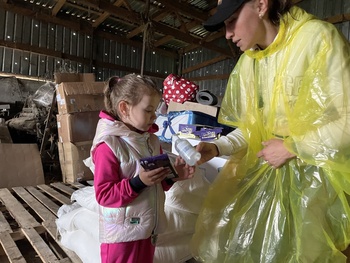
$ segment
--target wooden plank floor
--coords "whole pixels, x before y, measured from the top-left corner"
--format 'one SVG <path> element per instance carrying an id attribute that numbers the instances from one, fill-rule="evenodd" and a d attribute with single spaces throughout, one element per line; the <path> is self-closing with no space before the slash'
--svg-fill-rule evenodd
<path id="1" fill-rule="evenodd" d="M 71 204 L 70 197 L 75 190 L 86 186 L 85 185 L 77 183 L 71 185 L 58 182 L 47 185 L 43 185 L 23 187 L 14 187 L 10 190 L 6 188 L 0 189 L 0 262 L 23 263 L 27 262 L 34 263 L 52 263 L 56 262 L 65 263 L 82 263 L 79 257 L 73 252 L 62 246 L 57 237 L 57 229 L 55 221 L 57 218 L 57 210 L 64 204 Z"/>
<path id="2" fill-rule="evenodd" d="M 64 204 L 70 204 L 70 196 L 76 190 L 86 186 L 78 183 L 72 185 L 61 183 L 53 183 L 49 185 L 43 185 L 23 187 L 15 187 L 10 190 L 4 188 L 0 190 L 0 263 L 9 263 L 52 263 L 56 262 L 63 263 L 82 263 L 79 257 L 72 251 L 62 246 L 57 237 L 57 231 L 56 222 L 58 209 Z M 348 258 L 347 263 L 350 263 L 350 246 L 344 253 Z M 191 263 L 197 262 L 193 259 L 186 262 Z"/>

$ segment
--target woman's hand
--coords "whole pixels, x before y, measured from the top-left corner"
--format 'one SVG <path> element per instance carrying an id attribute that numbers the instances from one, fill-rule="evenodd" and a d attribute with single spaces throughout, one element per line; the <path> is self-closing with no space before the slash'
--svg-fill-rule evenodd
<path id="1" fill-rule="evenodd" d="M 279 139 L 271 139 L 269 140 L 261 143 L 264 147 L 257 155 L 258 158 L 263 158 L 268 164 L 274 168 L 278 168 L 285 164 L 288 160 L 295 157 L 295 155 L 289 152 L 286 148 L 283 143 L 283 140 Z"/>
<path id="2" fill-rule="evenodd" d="M 178 177 L 176 178 L 172 178 L 172 179 L 174 182 L 188 179 L 193 178 L 195 171 L 195 166 L 190 166 L 187 164 L 185 162 L 180 156 L 177 156 L 175 161 L 174 166 L 178 175 Z"/>
<path id="3" fill-rule="evenodd" d="M 141 181 L 142 181 L 145 185 L 150 186 L 154 185 L 163 181 L 170 172 L 170 168 L 164 167 L 160 167 L 153 170 L 145 171 L 142 167 L 140 170 L 139 176 Z"/>
<path id="4" fill-rule="evenodd" d="M 196 163 L 199 165 L 206 162 L 210 160 L 214 157 L 218 156 L 219 152 L 217 147 L 215 144 L 211 143 L 204 142 L 200 142 L 196 147 L 196 152 L 197 150 L 200 154 L 201 152 L 201 159 Z"/>

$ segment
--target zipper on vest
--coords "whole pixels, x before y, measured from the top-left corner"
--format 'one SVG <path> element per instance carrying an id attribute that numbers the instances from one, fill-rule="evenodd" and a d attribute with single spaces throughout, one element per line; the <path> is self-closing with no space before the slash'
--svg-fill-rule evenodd
<path id="1" fill-rule="evenodd" d="M 151 239 L 151 244 L 155 246 L 157 242 L 158 236 L 157 234 L 153 234 L 152 232 Z"/>
<path id="2" fill-rule="evenodd" d="M 150 154 L 150 156 L 153 156 L 153 150 L 151 146 L 150 145 L 150 141 L 149 136 L 146 140 L 146 144 L 147 144 L 148 151 Z"/>
<path id="3" fill-rule="evenodd" d="M 158 213 L 158 186 L 156 185 L 154 185 L 155 189 L 154 194 L 155 192 L 155 199 L 154 197 L 155 202 L 154 206 L 155 210 L 155 223 L 151 236 L 151 241 L 152 245 L 156 245 L 157 239 L 158 239 L 158 235 L 156 232 L 156 230 L 158 226 L 158 220 L 159 222 Z M 153 152 L 154 152 L 151 146 L 150 145 L 150 140 L 149 136 L 146 140 L 146 142 L 149 154 L 151 155 L 149 156 L 153 156 Z"/>
<path id="4" fill-rule="evenodd" d="M 158 224 L 158 197 L 158 186 L 156 185 L 154 185 L 155 189 L 155 196 L 154 201 L 155 199 L 155 206 L 154 204 L 155 210 L 155 223 L 154 228 L 152 232 L 151 239 L 151 243 L 154 245 L 156 245 L 157 240 L 158 236 L 159 235 L 155 232 L 157 228 Z"/>

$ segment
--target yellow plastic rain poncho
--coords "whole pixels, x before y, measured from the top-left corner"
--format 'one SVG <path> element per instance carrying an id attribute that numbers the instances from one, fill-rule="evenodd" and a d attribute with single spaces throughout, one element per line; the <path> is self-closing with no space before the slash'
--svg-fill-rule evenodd
<path id="1" fill-rule="evenodd" d="M 260 51 L 247 51 L 240 58 L 230 77 L 219 117 L 221 123 L 240 128 L 248 144 L 247 151 L 243 158 L 233 155 L 216 179 L 208 193 L 197 221 L 195 233 L 191 245 L 195 258 L 206 263 L 216 262 L 221 263 L 273 263 L 300 262 L 304 263 L 327 262 L 331 263 L 346 262 L 346 257 L 341 253 L 350 243 L 350 210 L 347 197 L 350 192 L 350 49 L 348 41 L 340 35 L 334 26 L 316 19 L 297 7 L 293 7 L 290 12 L 283 17 L 276 40 L 267 49 Z M 256 156 L 262 148 L 262 142 L 276 137 L 284 139 L 284 144 L 290 152 L 296 154 L 297 158 L 291 160 L 279 169 L 274 169 Z"/>

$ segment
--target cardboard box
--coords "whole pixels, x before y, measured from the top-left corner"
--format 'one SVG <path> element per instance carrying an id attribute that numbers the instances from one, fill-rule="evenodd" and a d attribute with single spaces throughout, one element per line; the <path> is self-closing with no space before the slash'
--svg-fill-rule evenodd
<path id="1" fill-rule="evenodd" d="M 0 143 L 12 143 L 12 138 L 8 129 L 7 125 L 0 125 Z"/>
<path id="2" fill-rule="evenodd" d="M 172 112 L 168 114 L 164 115 L 161 115 L 157 116 L 155 123 L 159 126 L 159 130 L 153 134 L 157 135 L 160 140 L 160 141 L 164 142 L 171 143 L 172 137 L 173 134 L 177 134 L 179 131 L 179 124 L 191 124 L 193 123 L 194 115 L 192 111 L 180 111 L 176 112 Z"/>
<path id="3" fill-rule="evenodd" d="M 83 161 L 90 156 L 90 152 L 92 144 L 92 141 L 86 141 L 84 142 L 76 143 L 72 143 L 68 142 L 58 143 L 59 157 L 60 164 L 62 173 L 62 179 L 64 183 L 72 183 L 82 181 L 93 180 L 93 174 L 89 168 L 85 165 Z"/>
<path id="4" fill-rule="evenodd" d="M 58 110 L 59 114 L 63 114 L 79 112 L 98 111 L 104 109 L 104 96 L 103 92 L 104 88 L 104 82 L 92 82 L 88 83 L 84 82 L 63 82 L 57 86 L 56 90 L 56 94 Z"/>
<path id="5" fill-rule="evenodd" d="M 21 186 L 34 186 L 45 183 L 44 174 L 40 155 L 39 150 L 37 144 L 22 144 L 0 143 L 0 188 L 7 188 L 11 189 L 12 187 Z"/>
<path id="6" fill-rule="evenodd" d="M 216 117 L 207 114 L 202 112 L 194 111 L 190 111 L 184 110 L 186 111 L 172 111 L 165 115 L 158 115 L 155 122 L 158 126 L 159 130 L 154 134 L 158 136 L 161 141 L 169 143 L 171 140 L 172 134 L 175 134 L 179 132 L 179 124 L 196 124 L 209 126 L 214 127 L 222 127 L 221 135 L 226 135 L 234 129 L 232 128 L 218 123 Z"/>
<path id="7" fill-rule="evenodd" d="M 95 82 L 95 77 L 94 73 L 59 73 L 59 72 L 54 74 L 55 82 L 56 84 L 60 84 L 62 82 Z"/>
<path id="8" fill-rule="evenodd" d="M 186 101 L 183 104 L 172 101 L 170 101 L 167 112 L 169 113 L 171 111 L 184 111 L 184 110 L 201 112 L 211 116 L 216 118 L 219 110 L 219 108 L 214 106 L 209 105 L 205 105 L 198 103 Z"/>
<path id="9" fill-rule="evenodd" d="M 99 111 L 93 111 L 91 112 L 84 112 L 68 114 L 61 114 L 57 115 L 57 123 L 59 142 L 73 142 L 73 143 L 86 141 L 93 140 L 95 134 L 96 128 L 99 118 Z"/>

